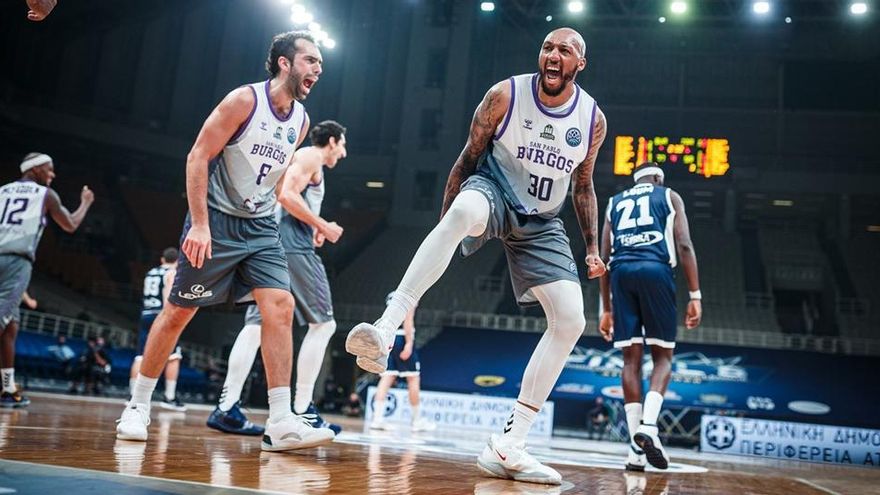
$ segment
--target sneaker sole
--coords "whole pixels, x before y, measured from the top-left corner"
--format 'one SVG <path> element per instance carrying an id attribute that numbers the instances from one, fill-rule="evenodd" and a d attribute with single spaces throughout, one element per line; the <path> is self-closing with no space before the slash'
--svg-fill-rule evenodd
<path id="1" fill-rule="evenodd" d="M 148 434 L 128 434 L 121 432 L 117 431 L 116 438 L 120 440 L 138 441 L 145 442 L 147 439 Z"/>
<path id="2" fill-rule="evenodd" d="M 300 442 L 295 445 L 285 446 L 278 445 L 278 446 L 268 444 L 264 442 L 261 442 L 261 449 L 264 451 L 273 452 L 277 452 L 297 450 L 316 447 L 325 444 L 330 443 L 334 440 L 335 436 L 331 437 L 325 438 L 319 438 L 306 442 Z"/>
<path id="3" fill-rule="evenodd" d="M 384 373 L 387 369 L 387 365 L 378 361 L 373 360 L 369 358 L 362 356 L 358 356 L 356 360 L 356 364 L 362 369 L 369 372 L 373 373 L 378 374 Z"/>
<path id="4" fill-rule="evenodd" d="M 365 357 L 377 362 L 383 355 L 381 341 L 377 330 L 369 324 L 362 323 L 354 327 L 354 328 L 348 335 L 346 339 L 345 346 L 346 351 L 359 357 Z"/>
<path id="5" fill-rule="evenodd" d="M 482 459 L 478 458 L 477 463 L 480 470 L 492 477 L 517 481 L 548 485 L 561 485 L 561 480 L 531 477 L 526 475 L 516 474 L 512 474 L 499 463 L 490 463 L 482 461 Z"/>
<path id="6" fill-rule="evenodd" d="M 179 412 L 186 412 L 187 408 L 185 407 L 179 407 L 175 406 L 167 405 L 163 403 L 160 407 L 163 409 L 168 410 Z"/>
<path id="7" fill-rule="evenodd" d="M 664 456 L 662 451 L 654 445 L 652 438 L 648 435 L 643 433 L 636 433 L 634 436 L 634 441 L 645 453 L 647 460 L 653 467 L 664 470 L 668 468 L 668 461 Z"/>

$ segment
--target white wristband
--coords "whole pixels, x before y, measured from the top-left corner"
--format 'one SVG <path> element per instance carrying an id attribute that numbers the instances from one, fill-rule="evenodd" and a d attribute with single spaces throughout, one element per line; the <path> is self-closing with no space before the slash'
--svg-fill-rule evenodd
<path id="1" fill-rule="evenodd" d="M 700 300 L 702 299 L 702 295 L 700 290 L 699 289 L 695 291 L 689 291 L 689 294 L 690 300 Z"/>

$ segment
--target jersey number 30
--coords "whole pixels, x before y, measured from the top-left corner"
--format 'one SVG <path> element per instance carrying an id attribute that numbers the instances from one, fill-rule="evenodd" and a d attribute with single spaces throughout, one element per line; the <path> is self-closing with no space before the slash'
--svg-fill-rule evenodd
<path id="1" fill-rule="evenodd" d="M 545 177 L 540 177 L 533 174 L 529 174 L 530 181 L 530 185 L 527 192 L 532 196 L 542 201 L 547 201 L 550 199 L 553 182 L 551 178 Z"/>
<path id="2" fill-rule="evenodd" d="M 623 211 L 618 222 L 617 227 L 617 231 L 634 228 L 637 226 L 644 226 L 654 224 L 654 219 L 650 213 L 650 196 L 643 196 L 634 201 L 631 199 L 625 199 L 619 202 L 616 207 L 616 211 Z M 639 212 L 638 218 L 633 218 L 632 213 L 637 204 Z"/>

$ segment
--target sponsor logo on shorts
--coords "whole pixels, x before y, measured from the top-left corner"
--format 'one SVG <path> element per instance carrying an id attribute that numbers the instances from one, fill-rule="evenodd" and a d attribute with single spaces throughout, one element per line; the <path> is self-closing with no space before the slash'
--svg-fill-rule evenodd
<path id="1" fill-rule="evenodd" d="M 577 268 L 575 263 L 574 262 L 570 262 L 569 267 L 569 271 L 576 274 L 577 272 Z"/>
<path id="2" fill-rule="evenodd" d="M 636 234 L 625 234 L 618 236 L 618 238 L 621 244 L 626 247 L 639 247 L 651 245 L 663 241 L 663 234 L 658 231 L 649 231 Z"/>
<path id="3" fill-rule="evenodd" d="M 207 290 L 203 285 L 199 284 L 195 284 L 191 286 L 190 291 L 185 293 L 180 291 L 178 292 L 178 296 L 184 299 L 191 300 L 205 298 L 213 296 L 213 292 L 211 290 Z"/>
<path id="4" fill-rule="evenodd" d="M 582 135 L 580 130 L 576 128 L 572 127 L 566 131 L 565 139 L 567 144 L 572 147 L 575 147 L 581 144 L 582 140 Z"/>

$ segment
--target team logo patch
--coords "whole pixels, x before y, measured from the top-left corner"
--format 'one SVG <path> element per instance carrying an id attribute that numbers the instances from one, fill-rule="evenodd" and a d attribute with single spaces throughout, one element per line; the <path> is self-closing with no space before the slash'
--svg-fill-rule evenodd
<path id="1" fill-rule="evenodd" d="M 295 143 L 296 139 L 296 133 L 295 129 L 291 127 L 291 128 L 288 129 L 287 138 L 288 142 L 291 144 Z"/>
<path id="2" fill-rule="evenodd" d="M 275 131 L 274 135 L 272 136 L 276 139 L 281 139 L 282 133 L 283 130 L 281 126 L 278 126 Z"/>
<path id="3" fill-rule="evenodd" d="M 549 124 L 545 126 L 543 131 L 540 135 L 541 138 L 549 140 L 555 140 L 554 131 L 554 130 L 553 126 Z"/>
<path id="4" fill-rule="evenodd" d="M 566 131 L 565 140 L 566 138 L 566 143 L 570 146 L 575 147 L 581 144 L 582 140 L 582 135 L 580 130 L 576 128 L 572 127 Z"/>

